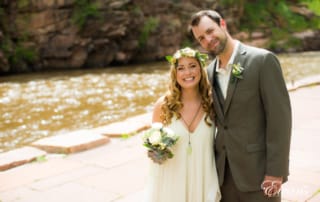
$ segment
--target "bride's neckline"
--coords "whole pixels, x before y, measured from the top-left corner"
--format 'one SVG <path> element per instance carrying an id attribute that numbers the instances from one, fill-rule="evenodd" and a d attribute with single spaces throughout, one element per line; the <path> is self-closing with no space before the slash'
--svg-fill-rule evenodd
<path id="1" fill-rule="evenodd" d="M 205 114 L 204 112 L 201 116 L 201 117 L 196 124 L 196 127 L 195 125 L 194 130 L 190 131 L 187 126 L 183 119 L 182 118 L 177 121 L 181 121 L 180 122 L 185 130 L 189 133 L 192 134 L 195 132 L 201 123 L 205 115 Z"/>

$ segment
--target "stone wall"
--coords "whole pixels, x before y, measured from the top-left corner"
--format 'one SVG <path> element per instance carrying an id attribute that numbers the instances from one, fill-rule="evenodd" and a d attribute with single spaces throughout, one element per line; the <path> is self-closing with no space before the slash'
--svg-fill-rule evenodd
<path id="1" fill-rule="evenodd" d="M 0 4 L 1 8 L 0 13 L 2 20 L 0 27 L 0 42 L 3 46 L 0 50 L 0 72 L 22 72 L 57 69 L 69 69 L 106 67 L 111 64 L 123 64 L 137 62 L 155 61 L 163 58 L 166 54 L 171 54 L 179 47 L 184 44 L 190 44 L 186 32 L 187 22 L 191 13 L 203 8 L 217 9 L 217 1 L 211 0 L 202 1 L 190 0 L 65 0 L 2 0 Z M 77 9 L 80 1 L 92 6 L 93 10 L 85 10 Z M 85 14 L 85 22 L 81 25 L 74 20 L 75 15 L 80 16 Z M 231 32 L 236 32 L 235 28 L 230 27 Z"/>
<path id="2" fill-rule="evenodd" d="M 6 44 L 9 55 L 19 46 L 25 52 L 29 51 L 38 57 L 26 62 L 24 52 L 14 63 L 7 61 L 15 58 L 6 58 L 4 51 L 0 51 L 0 72 L 20 72 L 36 70 L 80 68 L 85 67 L 105 67 L 111 64 L 122 64 L 137 61 L 151 61 L 161 58 L 165 55 L 174 51 L 180 44 L 182 40 L 182 33 L 186 27 L 179 18 L 188 11 L 194 11 L 198 8 L 187 1 L 181 4 L 170 1 L 163 1 L 99 0 L 89 3 L 94 5 L 98 13 L 97 16 L 88 16 L 85 23 L 80 27 L 73 19 L 77 0 L 32 0 L 27 1 L 9 0 L 2 2 L 5 18 L 0 31 L 0 41 Z M 25 36 L 25 40 L 17 42 L 17 40 Z M 153 29 L 148 28 L 153 20 Z"/>

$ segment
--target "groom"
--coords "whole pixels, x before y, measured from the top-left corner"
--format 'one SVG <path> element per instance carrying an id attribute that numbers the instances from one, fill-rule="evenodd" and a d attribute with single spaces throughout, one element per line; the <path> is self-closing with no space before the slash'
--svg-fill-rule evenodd
<path id="1" fill-rule="evenodd" d="M 231 202 L 258 202 L 268 201 L 277 202 L 281 201 L 281 184 L 287 181 L 289 164 L 289 156 L 291 129 L 291 105 L 279 61 L 274 54 L 266 50 L 252 47 L 244 44 L 232 38 L 228 32 L 225 20 L 216 12 L 212 10 L 205 10 L 192 15 L 189 27 L 191 32 L 200 45 L 216 58 L 208 67 L 208 75 L 213 87 L 214 110 L 216 114 L 217 134 L 214 145 L 216 157 L 216 163 L 222 196 L 222 201 Z"/>

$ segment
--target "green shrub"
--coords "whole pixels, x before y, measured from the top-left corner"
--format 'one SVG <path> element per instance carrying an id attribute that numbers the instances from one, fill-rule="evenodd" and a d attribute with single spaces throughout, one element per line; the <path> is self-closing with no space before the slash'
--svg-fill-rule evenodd
<path id="1" fill-rule="evenodd" d="M 301 3 L 307 5 L 309 9 L 315 13 L 316 15 L 320 16 L 320 1 L 318 0 L 302 0 Z"/>
<path id="2" fill-rule="evenodd" d="M 82 28 L 85 24 L 88 18 L 93 17 L 100 17 L 100 16 L 97 5 L 94 4 L 89 2 L 89 0 L 76 0 L 75 3 L 74 11 L 72 17 L 73 22 L 77 25 Z"/>
<path id="3" fill-rule="evenodd" d="M 131 12 L 136 15 L 139 15 L 143 13 L 140 7 L 136 5 L 132 7 Z"/>
<path id="4" fill-rule="evenodd" d="M 302 31 L 308 29 L 319 29 L 320 25 L 319 18 L 312 18 L 311 20 L 307 19 L 301 15 L 293 12 L 290 8 L 291 5 L 298 5 L 292 1 L 280 0 L 254 0 L 256 1 L 248 0 L 221 0 L 221 5 L 225 7 L 235 7 L 240 10 L 243 9 L 243 13 L 241 13 L 237 16 L 239 20 L 241 25 L 239 28 L 243 31 L 251 32 L 258 29 L 270 29 L 272 34 L 271 39 L 270 46 L 271 48 L 277 46 L 278 41 L 281 41 L 282 48 L 286 48 L 286 46 L 294 45 L 298 44 L 292 35 L 292 33 Z M 307 5 L 310 10 L 319 15 L 320 11 L 320 0 L 300 0 L 300 3 Z"/>
<path id="5" fill-rule="evenodd" d="M 4 15 L 4 11 L 2 7 L 0 7 L 0 17 L 2 18 Z"/>
<path id="6" fill-rule="evenodd" d="M 193 45 L 192 41 L 188 38 L 187 38 L 183 40 L 181 45 L 183 46 L 181 47 L 192 47 Z"/>
<path id="7" fill-rule="evenodd" d="M 151 33 L 156 30 L 159 25 L 159 19 L 154 17 L 149 17 L 145 22 L 139 37 L 139 47 L 141 48 L 145 46 L 150 34 Z"/>
<path id="8" fill-rule="evenodd" d="M 18 0 L 17 5 L 18 9 L 23 8 L 29 5 L 30 2 L 27 0 Z"/>
<path id="9" fill-rule="evenodd" d="M 29 63 L 33 62 L 37 57 L 35 50 L 28 48 L 26 48 L 18 44 L 15 49 L 14 59 L 13 63 L 15 63 L 21 61 L 25 61 Z"/>
<path id="10" fill-rule="evenodd" d="M 21 62 L 26 62 L 31 63 L 35 61 L 37 59 L 38 55 L 37 51 L 33 49 L 24 47 L 22 44 L 22 40 L 18 41 L 15 45 L 8 37 L 4 37 L 4 39 L 1 44 L 0 47 L 6 57 L 7 57 L 10 64 L 18 64 Z"/>

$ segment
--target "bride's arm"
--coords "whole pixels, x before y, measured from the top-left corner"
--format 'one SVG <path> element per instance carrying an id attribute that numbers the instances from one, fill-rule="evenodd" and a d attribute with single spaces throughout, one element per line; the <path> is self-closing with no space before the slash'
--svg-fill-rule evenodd
<path id="1" fill-rule="evenodd" d="M 162 121 L 160 117 L 161 113 L 161 107 L 164 101 L 164 97 L 160 97 L 156 102 L 154 106 L 152 118 L 152 123 L 159 122 L 163 123 L 162 122 Z"/>

